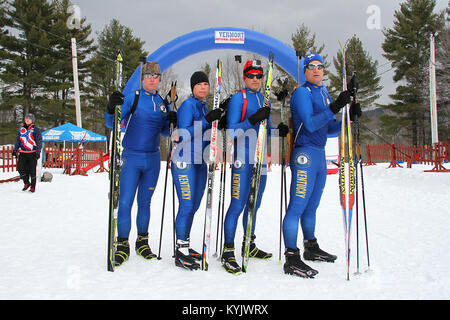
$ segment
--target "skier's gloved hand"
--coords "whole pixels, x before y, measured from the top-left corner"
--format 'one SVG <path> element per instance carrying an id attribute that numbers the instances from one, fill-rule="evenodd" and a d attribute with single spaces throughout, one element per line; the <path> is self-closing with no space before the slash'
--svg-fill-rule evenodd
<path id="1" fill-rule="evenodd" d="M 352 102 L 349 112 L 350 112 L 350 120 L 353 121 L 355 120 L 355 116 L 359 117 L 358 118 L 362 116 L 362 111 L 360 105 L 360 103 L 356 102 Z"/>
<path id="2" fill-rule="evenodd" d="M 229 102 L 231 98 L 231 96 L 221 102 L 219 105 L 219 108 L 225 111 L 226 110 L 227 110 Z"/>
<path id="3" fill-rule="evenodd" d="M 211 123 L 216 120 L 219 120 L 222 114 L 223 109 L 217 108 L 210 111 L 204 116 L 205 120 L 209 123 Z"/>
<path id="4" fill-rule="evenodd" d="M 268 107 L 265 107 L 261 108 L 256 112 L 248 118 L 248 122 L 249 121 L 251 125 L 255 125 L 257 123 L 261 121 L 269 118 L 270 112 L 270 108 Z"/>
<path id="5" fill-rule="evenodd" d="M 169 111 L 167 117 L 166 115 L 166 120 L 168 120 L 170 124 L 172 124 L 175 128 L 177 124 L 177 113 L 174 111 Z"/>
<path id="6" fill-rule="evenodd" d="M 275 93 L 276 96 L 278 101 L 281 101 L 287 97 L 289 93 L 288 90 L 284 89 L 277 93 Z"/>
<path id="7" fill-rule="evenodd" d="M 350 102 L 350 98 L 351 98 L 350 94 L 347 90 L 342 92 L 341 92 L 336 100 L 329 105 L 329 107 L 334 114 L 338 113 L 344 106 Z"/>
<path id="8" fill-rule="evenodd" d="M 278 125 L 277 129 L 279 130 L 279 136 L 282 137 L 286 137 L 289 132 L 289 127 L 285 124 L 282 122 Z"/>
<path id="9" fill-rule="evenodd" d="M 226 129 L 227 129 L 227 123 L 226 114 L 224 114 L 224 116 L 223 114 L 219 120 L 218 125 L 219 130 Z"/>
<path id="10" fill-rule="evenodd" d="M 13 150 L 12 155 L 13 157 L 17 157 L 18 155 L 18 154 L 17 150 Z"/>
<path id="11" fill-rule="evenodd" d="M 39 160 L 40 158 L 40 153 L 36 152 L 35 151 L 35 156 L 36 160 Z"/>
<path id="12" fill-rule="evenodd" d="M 124 102 L 124 96 L 121 92 L 115 91 L 110 95 L 107 108 L 107 112 L 110 114 L 113 114 L 117 105 L 122 105 Z"/>

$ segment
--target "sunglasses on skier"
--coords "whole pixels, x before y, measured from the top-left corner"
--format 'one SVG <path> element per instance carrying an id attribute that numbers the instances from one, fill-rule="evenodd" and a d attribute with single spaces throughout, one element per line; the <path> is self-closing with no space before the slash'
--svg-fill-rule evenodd
<path id="1" fill-rule="evenodd" d="M 147 78 L 148 79 L 152 78 L 156 79 L 161 76 L 161 74 L 153 73 L 154 74 L 146 73 L 148 74 L 144 74 L 143 77 L 143 78 Z"/>
<path id="2" fill-rule="evenodd" d="M 250 79 L 252 79 L 256 77 L 256 79 L 261 79 L 263 78 L 263 74 L 247 73 L 249 74 L 245 74 L 245 78 L 246 77 Z"/>
<path id="3" fill-rule="evenodd" d="M 324 69 L 324 65 L 322 64 L 313 64 L 311 63 L 307 65 L 307 69 L 310 70 L 314 70 L 317 66 L 318 70 L 322 70 Z"/>

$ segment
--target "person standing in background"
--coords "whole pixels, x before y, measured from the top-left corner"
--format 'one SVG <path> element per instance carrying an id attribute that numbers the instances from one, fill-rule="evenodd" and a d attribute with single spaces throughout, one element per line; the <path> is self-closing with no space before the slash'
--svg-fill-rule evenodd
<path id="1" fill-rule="evenodd" d="M 36 168 L 37 162 L 40 156 L 42 145 L 42 137 L 41 130 L 35 124 L 35 116 L 30 113 L 25 116 L 24 121 L 18 132 L 13 152 L 13 156 L 18 157 L 18 170 L 20 177 L 24 183 L 23 191 L 29 190 L 30 192 L 34 193 L 36 189 Z"/>

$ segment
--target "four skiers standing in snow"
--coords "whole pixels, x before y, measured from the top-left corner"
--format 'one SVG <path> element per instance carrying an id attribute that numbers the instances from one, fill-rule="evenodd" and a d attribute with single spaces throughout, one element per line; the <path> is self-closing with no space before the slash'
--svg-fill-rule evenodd
<path id="1" fill-rule="evenodd" d="M 115 262 L 118 266 L 128 259 L 130 252 L 128 240 L 131 227 L 131 209 L 137 189 L 138 211 L 136 221 L 138 234 L 135 247 L 137 254 L 147 259 L 156 259 L 148 244 L 148 229 L 150 217 L 150 203 L 159 176 L 160 162 L 159 142 L 161 136 L 168 136 L 170 122 L 177 127 L 178 139 L 174 142 L 170 166 L 179 204 L 174 227 L 176 236 L 175 265 L 190 270 L 200 269 L 201 254 L 190 247 L 190 233 L 195 214 L 198 210 L 204 193 L 207 175 L 207 156 L 210 142 L 203 138 L 213 121 L 221 119 L 220 124 L 233 141 L 233 149 L 230 200 L 223 227 L 225 236 L 221 259 L 222 265 L 227 272 L 237 274 L 242 271 L 235 254 L 235 236 L 239 217 L 243 212 L 242 221 L 245 236 L 248 211 L 248 202 L 256 141 L 259 125 L 262 120 L 268 120 L 268 136 L 275 129 L 271 124 L 270 107 L 263 107 L 263 97 L 260 91 L 264 76 L 264 70 L 259 60 L 248 60 L 243 69 L 244 88 L 232 95 L 225 109 L 218 108 L 210 111 L 206 102 L 210 89 L 208 76 L 202 71 L 193 72 L 190 81 L 192 94 L 180 105 L 177 112 L 169 110 L 169 105 L 159 94 L 157 90 L 161 76 L 161 69 L 155 61 L 144 64 L 142 75 L 142 87 L 139 92 L 124 96 L 119 92 L 114 92 L 110 97 L 105 116 L 106 125 L 111 128 L 115 105 L 122 105 L 122 115 L 126 129 L 123 141 L 123 165 L 121 170 L 119 208 L 117 226 L 118 232 Z M 303 258 L 307 260 L 333 262 L 338 258 L 319 248 L 315 234 L 316 213 L 325 183 L 327 172 L 324 147 L 329 134 L 337 134 L 342 125 L 335 118 L 335 114 L 350 101 L 350 94 L 346 91 L 340 93 L 334 103 L 322 82 L 324 74 L 323 58 L 315 52 L 304 58 L 304 70 L 306 82 L 292 93 L 290 102 L 293 128 L 293 150 L 291 154 L 290 167 L 292 174 L 289 203 L 282 227 L 285 249 L 284 273 L 305 277 L 314 277 L 318 272 L 302 262 L 297 244 L 298 227 L 300 223 L 303 234 Z M 271 259 L 272 254 L 258 248 L 255 243 L 255 221 L 253 221 L 249 258 Z M 267 163 L 265 155 L 257 199 L 256 210 L 261 206 L 267 178 Z M 277 127 L 279 136 L 286 137 L 290 128 L 281 122 Z M 349 112 L 361 115 L 359 104 L 353 104 Z"/>

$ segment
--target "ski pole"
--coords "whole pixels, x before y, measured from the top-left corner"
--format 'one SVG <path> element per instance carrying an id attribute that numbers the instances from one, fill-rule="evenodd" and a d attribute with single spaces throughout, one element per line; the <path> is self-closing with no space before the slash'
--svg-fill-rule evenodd
<path id="1" fill-rule="evenodd" d="M 221 230 L 220 241 L 220 247 L 219 245 L 220 251 L 220 256 L 222 256 L 223 246 L 223 241 L 224 223 L 225 213 L 224 209 L 225 201 L 225 197 L 226 177 L 226 168 L 227 162 L 226 164 L 227 154 L 227 141 L 226 130 L 224 130 L 223 141 L 224 148 L 223 153 L 224 168 L 223 191 L 222 207 L 221 209 L 222 213 L 221 220 L 221 225 L 220 232 Z"/>
<path id="2" fill-rule="evenodd" d="M 282 231 L 283 209 L 283 201 L 284 203 L 284 207 L 286 211 L 287 206 L 286 183 L 285 164 L 286 166 L 285 159 L 286 156 L 285 151 L 285 140 L 284 135 L 281 140 L 281 179 L 280 202 L 280 214 L 279 237 L 279 262 L 281 265 L 281 261 Z M 282 85 L 281 91 L 276 95 L 278 100 L 281 101 L 281 111 L 280 109 L 281 117 L 281 122 L 284 123 L 285 121 L 285 117 L 284 113 L 286 96 L 288 95 L 286 88 L 288 82 L 288 78 L 286 78 Z"/>
<path id="3" fill-rule="evenodd" d="M 167 141 L 168 143 L 167 147 L 168 149 L 166 161 L 165 179 L 164 186 L 163 200 L 162 209 L 161 224 L 160 231 L 159 248 L 157 260 L 161 259 L 160 253 L 161 255 L 161 249 L 163 229 L 165 210 L 165 205 L 167 190 L 167 185 L 169 164 L 171 159 L 172 145 L 173 124 L 171 122 L 169 130 L 169 136 Z M 176 109 L 175 103 L 178 97 L 176 93 L 176 82 L 172 82 L 170 93 L 165 97 L 168 102 L 169 106 L 172 105 L 172 110 Z"/>
<path id="4" fill-rule="evenodd" d="M 369 245 L 368 241 L 367 220 L 366 207 L 365 200 L 364 181 L 362 160 L 362 156 L 360 140 L 360 131 L 359 120 L 357 114 L 354 117 L 356 147 L 358 151 L 358 161 L 360 166 L 361 176 L 361 188 L 362 198 L 363 212 L 365 233 L 366 243 L 366 251 L 367 255 L 368 271 L 370 268 L 370 264 Z M 356 77 L 356 73 L 354 73 L 352 78 L 350 82 L 350 88 L 353 92 L 353 102 L 356 103 L 358 102 L 357 96 L 357 92 L 359 88 L 358 83 Z M 358 164 L 356 162 L 356 169 Z M 359 265 L 359 259 L 358 262 Z"/>
<path id="5" fill-rule="evenodd" d="M 223 187 L 223 176 L 224 168 L 224 164 L 222 161 L 221 165 L 220 174 L 219 193 L 218 213 L 217 217 L 216 236 L 216 241 L 215 252 L 213 255 L 213 257 L 217 257 L 218 255 L 217 253 L 218 249 L 219 233 L 220 223 L 220 219 L 222 211 L 221 212 L 222 196 L 222 192 L 224 192 Z"/>
<path id="6" fill-rule="evenodd" d="M 361 158 L 360 159 L 361 179 L 361 185 L 363 209 L 364 225 L 365 229 L 366 245 L 367 258 L 368 270 L 370 270 L 370 266 L 369 247 L 368 233 L 367 226 L 367 218 L 366 211 L 365 196 L 364 185 L 363 168 Z"/>

